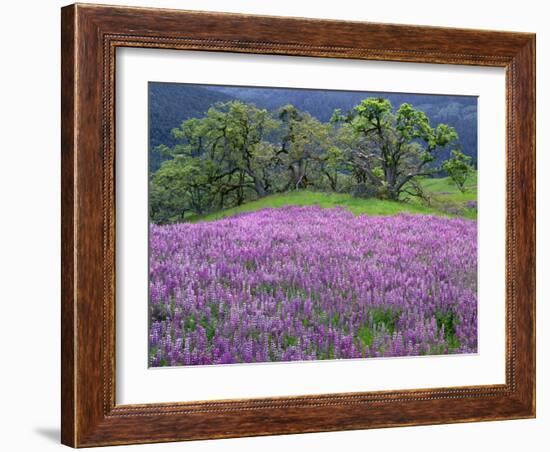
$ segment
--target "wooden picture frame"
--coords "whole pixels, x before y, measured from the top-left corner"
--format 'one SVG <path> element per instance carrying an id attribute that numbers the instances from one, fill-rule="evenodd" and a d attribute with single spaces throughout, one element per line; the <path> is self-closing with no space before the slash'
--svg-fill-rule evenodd
<path id="1" fill-rule="evenodd" d="M 62 368 L 62 443 L 76 447 L 189 440 L 493 420 L 529 418 L 535 417 L 535 34 L 321 20 L 76 4 L 62 8 Z M 506 384 L 499 385 L 318 395 L 312 396 L 135 405 L 115 404 L 115 123 L 115 50 L 119 47 L 137 47 L 338 58 L 501 67 L 506 69 Z"/>

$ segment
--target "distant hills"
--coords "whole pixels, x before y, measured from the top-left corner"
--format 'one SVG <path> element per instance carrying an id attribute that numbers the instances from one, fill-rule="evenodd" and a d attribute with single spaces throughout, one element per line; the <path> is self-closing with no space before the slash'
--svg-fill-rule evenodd
<path id="1" fill-rule="evenodd" d="M 344 113 L 356 105 L 363 99 L 369 97 L 383 97 L 389 99 L 396 108 L 405 101 L 426 113 L 430 119 L 432 126 L 443 122 L 455 127 L 459 135 L 461 151 L 470 156 L 477 162 L 477 98 L 472 96 L 454 96 L 415 94 L 300 89 L 239 87 L 149 82 L 149 139 L 150 171 L 156 170 L 162 161 L 162 157 L 152 151 L 159 143 L 171 146 L 175 143 L 171 135 L 171 129 L 180 125 L 183 121 L 193 117 L 202 117 L 211 105 L 217 102 L 225 102 L 236 99 L 254 104 L 259 107 L 273 111 L 284 105 L 289 103 L 323 121 L 328 121 L 335 109 L 340 108 Z"/>

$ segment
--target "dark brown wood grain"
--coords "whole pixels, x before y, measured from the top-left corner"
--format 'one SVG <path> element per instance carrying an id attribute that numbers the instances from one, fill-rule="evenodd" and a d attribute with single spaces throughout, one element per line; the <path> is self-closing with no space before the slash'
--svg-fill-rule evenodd
<path id="1" fill-rule="evenodd" d="M 534 34 L 241 15 L 77 4 L 62 8 L 62 443 L 75 447 L 323 431 L 505 419 L 529 418 L 535 416 L 535 38 Z M 118 406 L 115 402 L 115 196 L 114 83 L 115 49 L 123 46 L 382 60 L 390 61 L 495 66 L 506 68 L 507 137 L 506 312 L 506 384 L 500 385 L 221 401 Z"/>
<path id="2" fill-rule="evenodd" d="M 62 440 L 63 444 L 75 444 L 74 430 L 76 388 L 74 384 L 75 367 L 74 356 L 74 342 L 75 338 L 74 317 L 76 311 L 73 305 L 75 300 L 74 291 L 74 252 L 75 248 L 74 231 L 74 170 L 73 166 L 75 147 L 74 142 L 75 132 L 75 110 L 74 106 L 75 94 L 74 86 L 75 78 L 75 65 L 74 52 L 75 46 L 74 33 L 74 8 L 64 8 L 62 12 L 62 24 L 61 35 L 62 49 L 61 53 L 62 79 L 61 89 L 62 93 L 61 106 L 62 115 L 61 146 L 61 172 L 62 176 L 61 185 L 61 247 L 62 264 L 61 279 L 61 300 L 62 306 L 61 317 L 61 389 L 62 393 L 61 404 L 61 411 L 63 415 Z"/>

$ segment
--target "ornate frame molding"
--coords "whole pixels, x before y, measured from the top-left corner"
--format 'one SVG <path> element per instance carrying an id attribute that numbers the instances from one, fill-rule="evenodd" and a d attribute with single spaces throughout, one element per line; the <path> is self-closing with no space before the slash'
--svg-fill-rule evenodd
<path id="1" fill-rule="evenodd" d="M 535 411 L 535 38 L 532 34 L 270 17 L 76 4 L 62 9 L 62 426 L 62 442 L 73 447 L 336 430 L 534 417 Z M 229 52 L 254 53 L 506 67 L 507 142 L 506 179 L 506 384 L 499 385 L 255 399 L 117 406 L 115 402 L 115 113 L 115 68 L 117 47 L 140 47 Z"/>

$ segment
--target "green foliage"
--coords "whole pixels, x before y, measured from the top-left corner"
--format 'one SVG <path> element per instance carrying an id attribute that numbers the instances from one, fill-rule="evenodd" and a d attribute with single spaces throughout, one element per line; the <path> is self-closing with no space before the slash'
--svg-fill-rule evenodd
<path id="1" fill-rule="evenodd" d="M 337 176 L 333 173 L 339 170 L 338 156 L 331 144 L 330 134 L 331 126 L 317 120 L 308 113 L 299 111 L 292 105 L 285 105 L 279 111 L 279 117 L 281 121 L 280 138 L 281 146 L 277 153 L 277 163 L 286 182 L 281 191 L 297 190 L 319 185 L 321 175 L 328 176 L 332 187 L 337 188 Z"/>
<path id="2" fill-rule="evenodd" d="M 477 176 L 475 171 L 470 174 L 465 183 L 466 190 L 462 193 L 450 177 L 438 178 L 421 178 L 418 182 L 429 199 L 429 203 L 430 207 L 447 215 L 457 215 L 472 219 L 477 218 L 477 209 L 472 209 L 468 208 L 469 202 L 477 200 Z M 411 198 L 407 203 L 422 206 L 426 206 L 422 199 L 415 198 Z"/>
<path id="3" fill-rule="evenodd" d="M 467 156 L 458 150 L 453 150 L 451 153 L 452 157 L 444 162 L 442 166 L 459 190 L 463 193 L 466 191 L 465 184 L 469 176 L 474 170 L 471 161 L 471 157 Z"/>
<path id="4" fill-rule="evenodd" d="M 206 336 L 208 341 L 211 342 L 216 333 L 217 329 L 217 322 L 216 320 L 210 321 L 205 318 L 207 317 L 203 317 L 200 322 L 200 325 L 204 328 Z"/>
<path id="5" fill-rule="evenodd" d="M 372 320 L 373 325 L 375 325 L 379 327 L 383 326 L 386 331 L 391 334 L 395 331 L 396 327 L 396 323 L 400 316 L 400 312 L 394 310 L 390 308 L 385 309 L 373 309 L 370 313 Z"/>
<path id="6" fill-rule="evenodd" d="M 158 151 L 159 146 L 173 147 L 177 142 L 171 134 L 171 130 L 182 123 L 186 119 L 203 116 L 209 107 L 215 103 L 232 100 L 231 96 L 210 90 L 204 87 L 195 86 L 190 90 L 188 85 L 182 88 L 183 85 L 168 83 L 149 82 L 149 140 L 150 156 L 149 167 L 151 172 L 155 172 L 165 160 L 169 159 L 170 155 Z"/>
<path id="7" fill-rule="evenodd" d="M 371 346 L 374 337 L 374 333 L 372 329 L 369 325 L 365 325 L 359 329 L 357 333 L 357 338 L 358 338 L 362 341 L 365 346 Z"/>
<path id="8" fill-rule="evenodd" d="M 410 184 L 416 179 L 435 171 L 434 161 L 436 152 L 457 138 L 455 130 L 443 123 L 432 129 L 425 113 L 404 102 L 395 112 L 389 100 L 380 98 L 369 98 L 363 100 L 345 115 L 336 110 L 330 123 L 324 123 L 288 103 L 273 113 L 250 104 L 239 101 L 216 103 L 210 107 L 204 116 L 188 119 L 172 130 L 173 146 L 158 145 L 155 152 L 167 160 L 150 176 L 150 219 L 156 223 L 170 223 L 197 219 L 256 203 L 269 196 L 303 190 L 327 191 L 335 194 L 356 193 L 363 197 L 375 196 L 382 199 L 370 199 L 374 211 L 426 211 L 425 206 L 413 205 L 403 209 L 384 204 L 383 198 L 398 202 L 402 192 L 410 193 Z"/>
<path id="9" fill-rule="evenodd" d="M 161 155 L 151 151 L 160 143 L 171 147 L 176 143 L 170 135 L 171 128 L 179 126 L 185 119 L 202 117 L 209 107 L 218 102 L 225 102 L 236 99 L 254 104 L 259 108 L 274 112 L 286 104 L 291 104 L 301 111 L 306 111 L 322 122 L 328 122 L 335 109 L 340 108 L 345 114 L 363 99 L 380 94 L 362 92 L 268 88 L 212 86 L 189 85 L 149 82 L 149 115 L 150 121 L 149 140 L 151 152 L 150 168 L 152 173 L 157 170 L 160 163 L 155 159 Z M 460 137 L 460 149 L 475 151 L 466 154 L 472 156 L 474 166 L 476 162 L 477 134 L 477 100 L 467 96 L 440 96 L 416 94 L 384 93 L 383 97 L 389 99 L 394 107 L 406 102 L 410 103 L 427 114 L 432 124 L 445 123 L 454 126 Z"/>
<path id="10" fill-rule="evenodd" d="M 290 348 L 288 347 L 296 346 L 298 343 L 298 338 L 294 336 L 288 335 L 285 334 L 282 339 L 282 345 L 283 349 Z"/>
<path id="11" fill-rule="evenodd" d="M 179 156 L 171 160 L 165 161 L 154 175 L 150 184 L 150 194 L 149 207 L 151 220 L 158 223 L 164 223 L 178 221 L 184 221 L 186 213 L 190 211 L 197 213 L 202 213 L 211 201 L 214 195 L 212 187 L 209 183 L 209 175 L 212 171 L 207 162 L 197 158 Z"/>
<path id="12" fill-rule="evenodd" d="M 385 309 L 374 309 L 369 312 L 369 321 L 358 330 L 356 337 L 361 340 L 365 346 L 371 346 L 376 330 L 384 329 L 387 333 L 392 334 L 396 328 L 396 323 L 400 317 L 400 312 L 392 310 L 390 307 Z"/>
<path id="13" fill-rule="evenodd" d="M 424 112 L 416 109 L 407 103 L 403 103 L 395 112 L 389 99 L 379 98 L 363 99 L 345 118 L 339 111 L 333 115 L 333 121 L 343 123 L 342 128 L 352 131 L 341 135 L 342 143 L 347 146 L 350 161 L 354 167 L 353 171 L 359 183 L 369 182 L 378 188 L 381 195 L 393 200 L 398 200 L 403 192 L 416 197 L 417 193 L 408 191 L 406 186 L 419 177 L 434 174 L 438 169 L 429 165 L 436 160 L 437 153 L 448 145 L 458 140 L 458 135 L 453 128 L 445 124 L 440 124 L 433 128 L 430 124 L 428 117 Z"/>
<path id="14" fill-rule="evenodd" d="M 449 349 L 455 349 L 460 346 L 460 342 L 456 336 L 456 327 L 458 320 L 454 312 L 450 311 L 446 312 L 436 311 L 435 315 L 438 329 L 439 331 L 443 330 L 445 341 Z"/>
<path id="15" fill-rule="evenodd" d="M 173 147 L 159 146 L 157 152 L 171 156 L 171 160 L 165 161 L 153 175 L 151 181 L 151 220 L 158 223 L 181 221 L 187 210 L 197 214 L 223 208 L 229 205 L 239 205 L 255 196 L 260 197 L 268 193 L 269 181 L 266 173 L 274 156 L 274 146 L 264 138 L 277 127 L 277 123 L 266 110 L 261 110 L 249 104 L 234 102 L 214 104 L 203 118 L 193 118 L 183 122 L 181 126 L 172 130 L 172 135 L 177 142 Z"/>
<path id="16" fill-rule="evenodd" d="M 300 206 L 316 205 L 326 208 L 342 207 L 357 215 L 392 215 L 403 213 L 445 215 L 442 211 L 424 205 L 371 198 L 367 199 L 357 198 L 345 193 L 328 193 L 303 190 L 270 195 L 260 199 L 232 208 L 203 215 L 188 216 L 188 221 L 192 222 L 203 221 L 211 221 L 232 216 L 241 213 L 249 212 L 267 208 L 275 208 L 293 205 Z"/>

